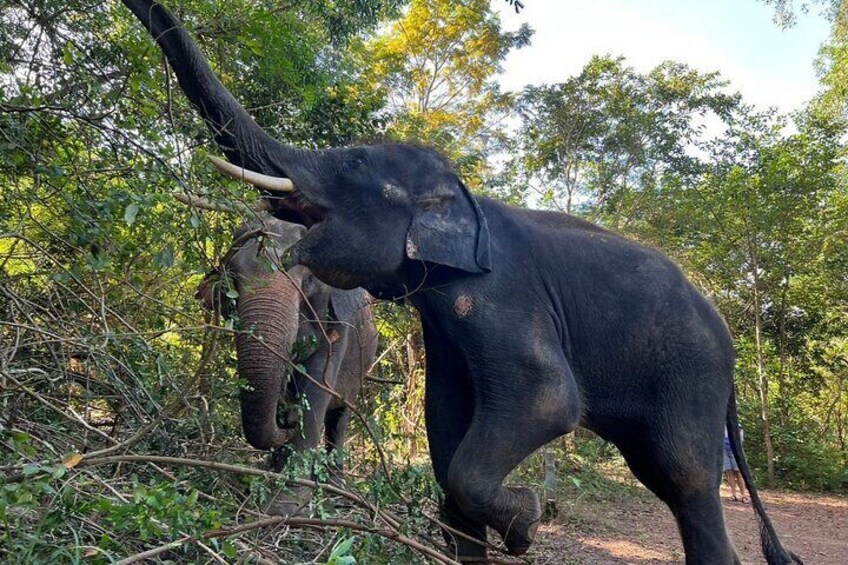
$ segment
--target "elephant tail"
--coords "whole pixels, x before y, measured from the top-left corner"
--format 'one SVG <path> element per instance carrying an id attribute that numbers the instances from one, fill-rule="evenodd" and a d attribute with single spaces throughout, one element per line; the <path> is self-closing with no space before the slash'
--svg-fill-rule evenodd
<path id="1" fill-rule="evenodd" d="M 762 550 L 768 565 L 787 565 L 798 564 L 803 565 L 803 561 L 795 554 L 786 550 L 782 545 L 760 498 L 754 481 L 753 475 L 745 457 L 740 431 L 737 408 L 735 386 L 731 393 L 726 418 L 727 430 L 731 448 L 743 478 L 759 523 Z"/>

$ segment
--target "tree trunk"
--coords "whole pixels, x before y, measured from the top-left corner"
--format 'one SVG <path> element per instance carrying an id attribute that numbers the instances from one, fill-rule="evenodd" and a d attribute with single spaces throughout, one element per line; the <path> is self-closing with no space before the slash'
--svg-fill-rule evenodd
<path id="1" fill-rule="evenodd" d="M 543 521 L 549 522 L 558 516 L 556 485 L 557 481 L 556 476 L 556 463 L 554 454 L 551 450 L 550 446 L 546 446 L 543 451 L 544 457 L 544 498 Z"/>
<path id="2" fill-rule="evenodd" d="M 767 480 L 769 487 L 775 483 L 774 463 L 774 452 L 770 434 L 769 401 L 768 393 L 769 387 L 768 375 L 765 366 L 765 357 L 763 348 L 762 329 L 762 295 L 761 282 L 758 263 L 752 252 L 752 273 L 754 285 L 754 304 L 755 342 L 759 390 L 761 405 L 761 419 L 763 428 L 764 444 L 767 460 Z"/>
<path id="3" fill-rule="evenodd" d="M 788 290 L 791 275 L 787 273 L 784 277 L 781 290 L 781 304 L 779 312 L 779 336 L 778 340 L 779 356 L 779 367 L 777 378 L 779 393 L 777 406 L 778 414 L 778 420 L 783 428 L 789 424 L 789 404 L 786 400 L 789 394 L 786 376 L 788 355 L 787 348 L 787 331 L 786 327 L 788 306 Z"/>
<path id="4" fill-rule="evenodd" d="M 406 385 L 407 391 L 403 417 L 402 431 L 408 442 L 409 458 L 414 461 L 418 456 L 418 443 L 420 435 L 417 425 L 420 414 L 420 403 L 416 393 L 419 386 L 418 376 L 420 361 L 423 357 L 419 350 L 416 332 L 409 332 L 406 336 Z"/>

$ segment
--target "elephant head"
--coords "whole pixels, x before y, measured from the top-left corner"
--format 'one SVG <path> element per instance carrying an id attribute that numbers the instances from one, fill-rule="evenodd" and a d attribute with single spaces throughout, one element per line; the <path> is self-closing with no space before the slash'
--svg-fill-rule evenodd
<path id="1" fill-rule="evenodd" d="M 182 89 L 214 133 L 215 140 L 230 161 L 214 160 L 216 166 L 227 175 L 252 183 L 272 197 L 276 216 L 303 224 L 308 230 L 292 249 L 293 257 L 326 283 L 343 289 L 363 286 L 380 296 L 391 298 L 387 293 L 403 294 L 410 285 L 421 285 L 422 277 L 435 270 L 446 275 L 489 272 L 490 268 L 489 237 L 485 219 L 475 200 L 444 158 L 430 148 L 396 143 L 315 151 L 293 148 L 274 139 L 261 129 L 217 78 L 189 34 L 165 8 L 149 0 L 123 0 L 156 39 L 175 72 Z"/>
<path id="2" fill-rule="evenodd" d="M 221 267 L 206 277 L 199 287 L 197 295 L 208 309 L 222 308 L 229 313 L 237 313 L 239 331 L 236 340 L 239 376 L 249 382 L 249 387 L 241 389 L 240 398 L 243 429 L 248 443 L 259 449 L 277 448 L 289 442 L 296 431 L 294 427 L 280 427 L 277 421 L 277 407 L 286 374 L 288 357 L 297 337 L 304 280 L 311 275 L 301 266 L 285 269 L 288 251 L 306 232 L 303 226 L 282 221 L 264 214 L 256 220 L 247 223 L 236 232 L 233 246 L 224 257 Z M 234 310 L 225 297 L 232 290 L 237 291 Z"/>

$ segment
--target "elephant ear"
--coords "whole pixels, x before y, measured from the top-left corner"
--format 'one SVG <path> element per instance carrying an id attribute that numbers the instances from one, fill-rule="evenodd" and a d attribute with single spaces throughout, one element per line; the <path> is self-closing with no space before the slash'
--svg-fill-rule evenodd
<path id="1" fill-rule="evenodd" d="M 489 231 L 485 217 L 476 201 L 462 182 L 455 178 L 457 187 L 442 186 L 418 201 L 406 238 L 406 252 L 409 259 L 426 261 L 434 264 L 443 265 L 471 273 L 485 273 L 491 271 Z"/>
<path id="2" fill-rule="evenodd" d="M 334 319 L 341 322 L 350 322 L 356 313 L 371 302 L 371 297 L 364 289 L 358 288 L 346 290 L 331 287 L 330 296 L 331 315 Z"/>

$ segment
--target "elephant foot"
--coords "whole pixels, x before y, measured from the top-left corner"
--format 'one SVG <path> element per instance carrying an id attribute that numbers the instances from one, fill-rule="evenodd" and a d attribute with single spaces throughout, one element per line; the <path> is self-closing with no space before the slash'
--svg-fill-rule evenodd
<path id="1" fill-rule="evenodd" d="M 488 563 L 487 532 L 486 526 L 481 523 L 470 522 L 457 508 L 455 500 L 448 498 L 442 508 L 440 517 L 450 529 L 442 528 L 441 532 L 448 549 L 448 555 L 452 556 L 455 560 L 467 565 L 480 565 Z"/>
<path id="2" fill-rule="evenodd" d="M 266 505 L 265 513 L 274 516 L 301 516 L 307 513 L 311 491 L 308 487 L 296 487 L 289 491 L 279 490 Z"/>
<path id="3" fill-rule="evenodd" d="M 488 563 L 488 551 L 486 547 L 482 542 L 478 543 L 467 539 L 454 536 L 450 534 L 446 534 L 451 554 L 455 556 L 456 560 L 465 565 L 482 565 Z"/>
<path id="4" fill-rule="evenodd" d="M 542 511 L 537 495 L 530 489 L 525 487 L 505 487 L 512 495 L 516 506 L 521 509 L 510 521 L 506 529 L 502 534 L 503 541 L 510 555 L 521 555 L 527 552 L 533 541 L 541 521 Z"/>
<path id="5" fill-rule="evenodd" d="M 462 553 L 458 553 L 456 559 L 458 561 L 464 565 L 485 565 L 489 563 L 487 550 L 483 550 L 481 555 L 467 555 Z M 476 553 L 480 553 L 480 551 L 475 549 Z"/>

